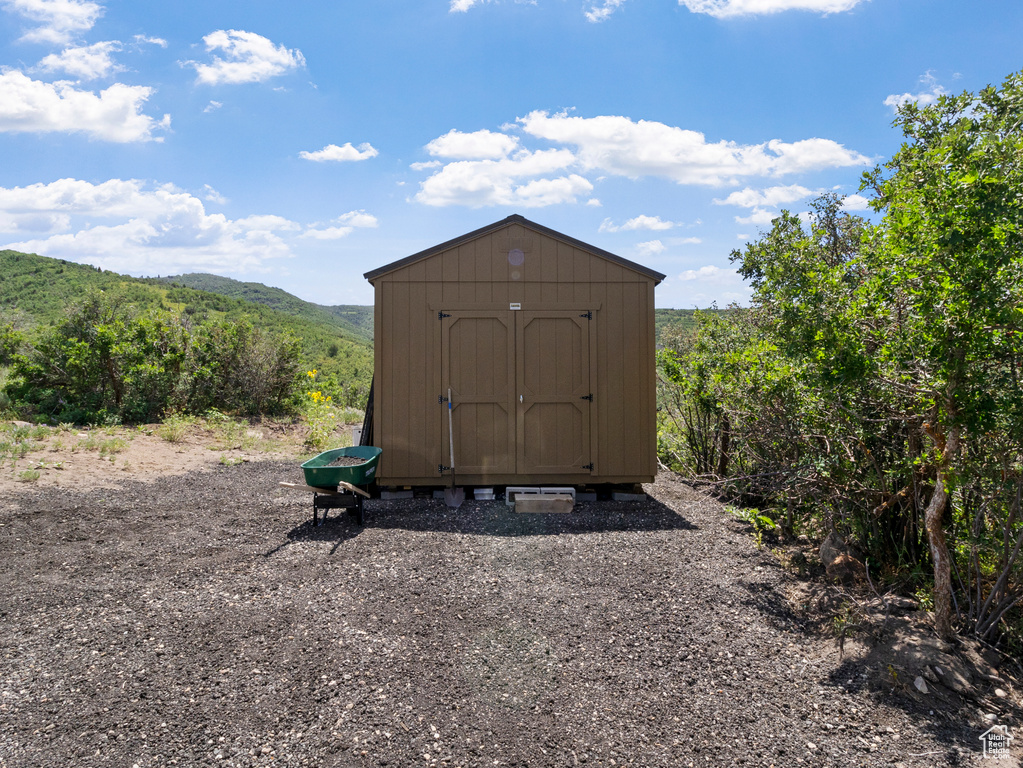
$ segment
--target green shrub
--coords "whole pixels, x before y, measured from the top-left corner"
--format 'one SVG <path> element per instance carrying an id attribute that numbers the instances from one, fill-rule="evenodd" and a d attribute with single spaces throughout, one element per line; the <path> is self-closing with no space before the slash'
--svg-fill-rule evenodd
<path id="1" fill-rule="evenodd" d="M 863 187 L 875 193 L 876 225 L 845 211 L 839 198 L 828 194 L 813 202 L 809 221 L 783 211 L 766 234 L 731 256 L 753 288 L 751 306 L 724 317 L 699 317 L 692 333 L 667 334 L 660 357 L 659 450 L 661 462 L 739 503 L 824 534 L 833 529 L 855 542 L 879 575 L 932 596 L 938 634 L 949 635 L 954 625 L 990 640 L 1021 625 L 1023 597 L 1023 390 L 1019 382 L 1023 359 L 1023 171 L 1023 75 L 1012 75 L 1001 88 L 941 98 L 933 106 L 904 105 L 897 120 L 907 140 L 890 163 L 865 175 Z"/>
<path id="2" fill-rule="evenodd" d="M 157 430 L 157 433 L 160 437 L 168 442 L 177 443 L 182 441 L 188 433 L 189 428 L 195 424 L 195 418 L 182 414 L 175 414 L 166 418 Z"/>
<path id="3" fill-rule="evenodd" d="M 13 404 L 28 413 L 56 421 L 94 424 L 153 423 L 171 412 L 201 414 L 213 408 L 240 414 L 283 413 L 296 400 L 301 348 L 295 338 L 268 333 L 243 320 L 212 320 L 196 323 L 164 309 L 140 311 L 110 295 L 97 292 L 70 309 L 62 321 L 44 333 L 32 349 L 15 355 L 5 392 Z"/>

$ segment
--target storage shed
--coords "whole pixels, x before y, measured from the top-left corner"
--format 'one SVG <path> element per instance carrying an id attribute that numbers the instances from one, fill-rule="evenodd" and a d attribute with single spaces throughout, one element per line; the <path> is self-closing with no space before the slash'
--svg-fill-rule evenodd
<path id="1" fill-rule="evenodd" d="M 375 347 L 373 443 L 383 449 L 377 476 L 379 485 L 446 485 L 450 480 L 448 391 L 451 395 L 456 480 L 458 485 L 571 485 L 651 482 L 656 472 L 654 289 L 664 275 L 513 214 L 508 218 L 365 274 L 375 288 Z"/>

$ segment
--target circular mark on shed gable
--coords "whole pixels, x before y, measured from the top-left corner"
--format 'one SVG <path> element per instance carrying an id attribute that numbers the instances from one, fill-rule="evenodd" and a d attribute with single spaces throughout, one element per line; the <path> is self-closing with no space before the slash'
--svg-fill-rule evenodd
<path id="1" fill-rule="evenodd" d="M 520 249 L 511 249 L 508 253 L 508 261 L 513 266 L 519 266 L 524 263 L 525 253 Z"/>

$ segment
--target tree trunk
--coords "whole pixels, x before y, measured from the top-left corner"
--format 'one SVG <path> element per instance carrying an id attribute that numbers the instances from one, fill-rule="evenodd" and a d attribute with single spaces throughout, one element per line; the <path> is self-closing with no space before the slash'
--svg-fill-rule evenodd
<path id="1" fill-rule="evenodd" d="M 934 490 L 924 514 L 924 521 L 934 568 L 934 599 L 935 629 L 940 637 L 947 639 L 952 636 L 952 595 L 951 562 L 944 533 L 943 518 L 949 500 L 947 476 L 952 460 L 958 453 L 960 440 L 960 427 L 952 426 L 946 442 L 939 428 L 927 430 L 938 446 L 941 456 Z"/>
<path id="2" fill-rule="evenodd" d="M 951 619 L 952 607 L 952 587 L 950 561 L 942 520 L 948 499 L 943 470 L 939 470 L 935 487 L 924 516 L 926 530 L 934 568 L 934 600 L 935 628 L 940 637 L 947 639 L 952 635 Z"/>
<path id="3" fill-rule="evenodd" d="M 108 356 L 105 359 L 105 365 L 114 394 L 116 404 L 119 409 L 122 403 L 123 392 L 123 388 L 116 371 L 112 358 Z"/>
<path id="4" fill-rule="evenodd" d="M 719 478 L 725 478 L 727 474 L 729 460 L 730 446 L 730 421 L 727 413 L 723 413 L 720 424 L 720 450 L 718 458 L 717 474 Z"/>

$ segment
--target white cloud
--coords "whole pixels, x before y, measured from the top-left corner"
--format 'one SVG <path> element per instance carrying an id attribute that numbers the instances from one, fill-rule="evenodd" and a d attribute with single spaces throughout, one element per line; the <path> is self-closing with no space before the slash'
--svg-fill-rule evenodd
<path id="1" fill-rule="evenodd" d="M 207 214 L 201 199 L 168 185 L 151 189 L 142 181 L 113 179 L 99 184 L 73 179 L 62 179 L 51 183 L 0 189 L 0 218 L 9 232 L 13 221 L 17 232 L 36 236 L 10 243 L 6 247 L 95 264 L 108 269 L 136 274 L 153 274 L 179 271 L 258 270 L 267 259 L 290 257 L 293 253 L 277 232 L 297 231 L 301 226 L 280 216 L 252 216 L 232 221 L 221 214 Z M 37 228 L 40 222 L 51 222 L 51 229 Z"/>
<path id="2" fill-rule="evenodd" d="M 498 160 L 506 157 L 518 147 L 518 138 L 506 134 L 493 132 L 485 129 L 469 133 L 464 133 L 453 129 L 446 134 L 428 143 L 425 148 L 431 156 L 457 160 L 483 160 L 487 159 Z"/>
<path id="3" fill-rule="evenodd" d="M 321 240 L 333 240 L 343 238 L 353 231 L 353 227 L 329 227 L 320 229 L 307 229 L 300 237 Z"/>
<path id="4" fill-rule="evenodd" d="M 302 227 L 297 223 L 280 216 L 271 214 L 265 214 L 261 215 L 253 215 L 233 221 L 233 226 L 240 230 L 275 231 L 299 231 Z"/>
<path id="5" fill-rule="evenodd" d="M 769 157 L 770 175 L 777 176 L 812 171 L 829 168 L 869 165 L 870 159 L 859 153 L 847 149 L 836 142 L 826 139 L 812 138 L 790 143 L 774 140 L 768 141 L 766 145 L 768 151 L 777 156 Z"/>
<path id="6" fill-rule="evenodd" d="M 101 91 L 98 95 L 90 91 L 76 89 L 68 82 L 47 83 L 31 79 L 19 71 L 0 72 L 0 132 L 62 132 L 66 133 L 83 132 L 96 139 L 115 142 L 163 141 L 152 134 L 155 129 L 169 127 L 170 117 L 166 114 L 160 122 L 140 111 L 154 90 L 144 86 L 133 86 L 117 83 Z"/>
<path id="7" fill-rule="evenodd" d="M 685 6 L 690 12 L 705 14 L 721 19 L 746 16 L 771 14 L 791 10 L 800 10 L 826 14 L 849 11 L 865 0 L 679 0 L 679 5 Z M 607 20 L 626 0 L 591 0 L 591 5 L 585 12 L 586 20 L 597 23 Z M 449 0 L 449 11 L 453 13 L 466 11 L 489 0 Z M 519 0 L 519 2 L 528 2 L 531 0 Z"/>
<path id="8" fill-rule="evenodd" d="M 343 214 L 335 220 L 337 223 L 360 228 L 375 228 L 379 225 L 377 218 L 371 214 L 366 213 L 365 210 L 357 210 Z"/>
<path id="9" fill-rule="evenodd" d="M 450 163 L 421 183 L 420 190 L 414 197 L 416 201 L 432 206 L 465 205 L 473 208 L 494 205 L 514 205 L 526 207 L 535 207 L 576 201 L 579 196 L 591 192 L 594 187 L 588 180 L 576 174 L 563 175 L 555 178 L 535 178 L 568 169 L 575 161 L 574 155 L 566 150 L 551 149 L 533 152 L 523 150 L 512 157 L 499 160 L 463 160 Z"/>
<path id="10" fill-rule="evenodd" d="M 689 244 L 700 244 L 703 242 L 701 238 L 697 237 L 685 237 L 687 238 L 673 239 L 670 241 L 674 244 L 686 245 Z"/>
<path id="11" fill-rule="evenodd" d="M 590 198 L 592 199 L 587 200 L 586 205 L 592 207 L 602 207 L 602 203 L 599 199 L 595 198 Z"/>
<path id="12" fill-rule="evenodd" d="M 681 184 L 712 185 L 737 184 L 742 177 L 779 176 L 836 167 L 867 165 L 870 159 L 831 140 L 815 138 L 789 143 L 776 140 L 750 146 L 727 141 L 708 143 L 701 133 L 650 121 L 636 121 L 620 116 L 579 117 L 535 111 L 515 122 L 529 138 L 573 146 L 569 148 L 527 150 L 518 137 L 485 129 L 467 134 L 454 129 L 425 145 L 429 154 L 452 162 L 412 163 L 412 170 L 439 169 L 424 181 L 414 200 L 430 205 L 465 205 L 475 207 L 494 205 L 540 206 L 573 201 L 592 190 L 594 184 L 583 173 L 598 181 L 610 174 L 636 179 L 647 175 L 666 178 Z M 773 187 L 758 193 L 749 188 L 726 199 L 731 205 L 742 199 L 754 206 L 763 200 L 797 199 L 809 190 L 793 185 Z M 611 221 L 606 222 L 603 230 L 668 228 L 674 224 L 643 215 L 617 229 Z M 504 126 L 505 131 L 516 129 L 516 125 Z"/>
<path id="13" fill-rule="evenodd" d="M 920 81 L 927 89 L 917 94 L 906 93 L 889 95 L 883 103 L 890 108 L 896 113 L 900 107 L 907 103 L 916 103 L 921 106 L 926 106 L 935 104 L 941 96 L 947 95 L 948 91 L 937 82 L 930 70 L 920 78 Z"/>
<path id="14" fill-rule="evenodd" d="M 678 280 L 682 282 L 680 306 L 691 306 L 706 307 L 716 301 L 720 306 L 732 303 L 747 303 L 752 291 L 744 282 L 741 275 L 733 269 L 707 265 L 694 270 L 687 270 L 678 275 Z"/>
<path id="15" fill-rule="evenodd" d="M 847 211 L 866 211 L 870 210 L 870 200 L 867 198 L 858 194 L 853 194 L 845 197 L 843 201 L 842 208 Z"/>
<path id="16" fill-rule="evenodd" d="M 121 44 L 117 41 L 105 41 L 86 46 L 65 48 L 60 54 L 51 54 L 43 58 L 38 65 L 39 69 L 49 72 L 64 72 L 82 80 L 90 80 L 108 76 L 116 72 L 123 71 L 124 67 L 117 65 L 110 54 L 121 50 Z"/>
<path id="17" fill-rule="evenodd" d="M 755 145 L 742 145 L 726 141 L 708 143 L 702 133 L 645 120 L 635 122 L 623 116 L 572 117 L 565 113 L 551 115 L 543 111 L 535 111 L 517 120 L 528 134 L 551 141 L 575 146 L 577 160 L 582 168 L 629 177 L 658 176 L 671 179 L 679 183 L 717 186 L 738 183 L 739 178 L 753 176 L 777 176 L 804 171 L 869 164 L 869 159 L 830 140 L 815 138 L 789 143 L 775 140 Z"/>
<path id="18" fill-rule="evenodd" d="M 622 225 L 618 226 L 614 225 L 610 218 L 604 220 L 599 227 L 599 231 L 604 232 L 612 232 L 633 231 L 642 229 L 655 231 L 662 230 L 667 230 L 677 226 L 675 222 L 661 220 L 658 216 L 654 216 L 640 215 L 627 221 Z"/>
<path id="19" fill-rule="evenodd" d="M 204 113 L 210 113 L 222 107 L 223 103 L 215 100 L 211 100 L 208 104 L 203 110 Z"/>
<path id="20" fill-rule="evenodd" d="M 378 226 L 378 221 L 375 216 L 367 213 L 363 210 L 356 210 L 342 215 L 331 222 L 334 226 L 322 228 L 312 226 L 302 234 L 302 238 L 311 238 L 321 240 L 330 240 L 339 239 L 348 235 L 357 228 L 374 228 Z"/>
<path id="21" fill-rule="evenodd" d="M 224 196 L 208 184 L 205 184 L 203 188 L 203 197 L 207 201 L 222 205 L 227 203 L 229 201 Z"/>
<path id="22" fill-rule="evenodd" d="M 549 179 L 536 179 L 514 189 L 514 199 L 510 200 L 508 204 L 526 207 L 541 207 L 564 203 L 574 203 L 580 195 L 587 194 L 592 191 L 593 187 L 589 181 L 582 177 L 575 174 Z"/>
<path id="23" fill-rule="evenodd" d="M 659 240 L 638 243 L 636 249 L 637 255 L 641 257 L 646 257 L 659 254 L 666 250 L 666 246 Z"/>
<path id="24" fill-rule="evenodd" d="M 791 10 L 811 11 L 825 14 L 849 11 L 864 0 L 679 0 L 679 4 L 685 6 L 690 12 L 707 14 L 717 18 L 731 18 L 741 16 L 771 14 Z"/>
<path id="25" fill-rule="evenodd" d="M 747 187 L 740 191 L 733 192 L 723 199 L 713 199 L 714 203 L 720 205 L 731 205 L 740 207 L 753 208 L 761 206 L 775 206 L 800 200 L 814 193 L 811 189 L 798 185 L 772 187 L 761 190 L 757 190 Z"/>
<path id="26" fill-rule="evenodd" d="M 156 45 L 165 49 L 169 46 L 167 40 L 157 37 L 152 37 L 141 34 L 136 34 L 133 39 L 137 45 L 148 44 Z"/>
<path id="27" fill-rule="evenodd" d="M 594 23 L 598 23 L 603 21 L 610 17 L 620 6 L 624 4 L 625 0 L 603 0 L 603 4 L 592 6 L 585 14 L 587 20 Z"/>
<path id="28" fill-rule="evenodd" d="M 751 225 L 759 225 L 766 226 L 770 225 L 773 220 L 779 216 L 779 213 L 758 208 L 754 208 L 750 216 L 744 217 L 735 216 L 735 221 L 740 224 Z"/>
<path id="29" fill-rule="evenodd" d="M 33 233 L 54 234 L 69 231 L 71 224 L 71 217 L 66 214 L 54 212 L 10 212 L 0 209 L 0 232 L 7 233 Z"/>
<path id="30" fill-rule="evenodd" d="M 23 34 L 20 41 L 56 44 L 65 44 L 71 41 L 75 35 L 90 30 L 103 12 L 102 6 L 88 0 L 0 0 L 6 9 L 21 16 L 39 25 Z"/>
<path id="31" fill-rule="evenodd" d="M 182 63 L 193 67 L 197 73 L 197 82 L 211 85 L 261 82 L 295 69 L 305 66 L 305 58 L 298 49 L 290 50 L 283 45 L 278 46 L 268 39 L 255 33 L 239 30 L 218 30 L 203 37 L 207 52 L 223 51 L 224 58 L 214 55 L 210 64 L 188 61 Z"/>
<path id="32" fill-rule="evenodd" d="M 342 162 L 361 161 L 375 157 L 380 153 L 368 143 L 362 143 L 356 148 L 351 143 L 347 143 L 341 147 L 331 143 L 320 150 L 312 152 L 303 150 L 299 153 L 302 158 L 316 162 L 324 162 L 329 161 Z"/>

